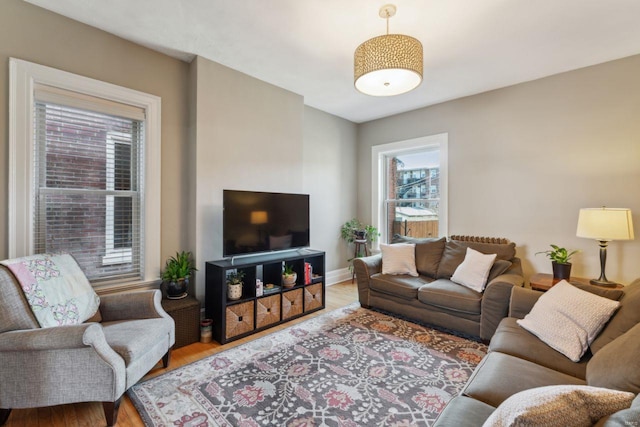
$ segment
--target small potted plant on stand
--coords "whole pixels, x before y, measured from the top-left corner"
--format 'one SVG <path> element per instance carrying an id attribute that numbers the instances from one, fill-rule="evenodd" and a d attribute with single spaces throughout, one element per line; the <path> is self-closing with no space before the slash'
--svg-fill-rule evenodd
<path id="1" fill-rule="evenodd" d="M 165 268 L 161 275 L 166 288 L 166 294 L 168 299 L 180 299 L 188 296 L 188 287 L 190 278 L 192 273 L 197 270 L 194 265 L 191 252 L 183 251 L 176 253 L 175 257 L 170 257 L 166 262 Z"/>
<path id="2" fill-rule="evenodd" d="M 377 228 L 372 225 L 365 224 L 355 218 L 353 218 L 345 223 L 341 228 L 341 238 L 347 242 L 347 244 L 355 243 L 354 257 L 347 260 L 350 264 L 349 268 L 351 271 L 353 267 L 351 263 L 354 258 L 362 257 L 367 254 L 367 248 L 370 243 L 374 243 L 377 239 L 379 235 Z"/>
<path id="3" fill-rule="evenodd" d="M 290 265 L 285 264 L 284 267 L 282 275 L 283 286 L 286 288 L 290 288 L 294 286 L 295 286 L 297 278 L 297 273 L 294 271 L 292 266 Z"/>
<path id="4" fill-rule="evenodd" d="M 227 296 L 229 300 L 239 300 L 242 296 L 243 279 L 245 275 L 244 271 L 238 270 L 228 273 L 226 280 L 227 286 Z"/>
<path id="5" fill-rule="evenodd" d="M 552 250 L 537 252 L 536 255 L 541 254 L 545 254 L 552 262 L 553 278 L 559 280 L 568 280 L 570 276 L 572 264 L 569 262 L 572 256 L 581 251 L 577 250 L 568 251 L 567 249 L 551 244 Z"/>

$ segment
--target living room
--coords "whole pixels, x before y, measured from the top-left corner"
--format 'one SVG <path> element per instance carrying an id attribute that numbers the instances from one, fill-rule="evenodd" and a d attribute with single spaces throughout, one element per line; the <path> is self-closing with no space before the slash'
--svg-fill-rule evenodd
<path id="1" fill-rule="evenodd" d="M 193 292 L 200 301 L 205 301 L 205 262 L 222 258 L 222 189 L 303 193 L 310 195 L 311 247 L 326 252 L 325 273 L 336 281 L 349 277 L 347 262 L 353 251 L 339 237 L 340 226 L 350 218 L 372 219 L 372 147 L 444 133 L 448 135 L 448 234 L 503 236 L 516 243 L 517 255 L 522 261 L 525 280 L 535 273 L 551 271 L 547 258 L 534 255 L 554 244 L 581 250 L 573 259 L 573 276 L 592 278 L 601 272 L 596 241 L 575 236 L 579 209 L 602 206 L 629 208 L 636 218 L 640 208 L 640 166 L 640 80 L 640 43 L 635 50 L 613 49 L 606 59 L 590 60 L 591 46 L 582 46 L 582 51 L 550 53 L 547 66 L 554 62 L 554 54 L 581 56 L 582 65 L 553 72 L 515 84 L 369 120 L 352 121 L 307 105 L 305 97 L 197 55 L 189 63 L 23 1 L 4 0 L 0 6 L 0 55 L 4 64 L 0 71 L 4 83 L 0 91 L 0 126 L 6 133 L 0 144 L 4 172 L 0 179 L 0 259 L 10 258 L 9 193 L 9 58 L 20 59 L 158 96 L 162 99 L 161 144 L 158 257 L 161 264 L 179 249 L 193 252 L 197 269 Z M 637 260 L 640 256 L 640 241 L 613 241 L 608 249 L 607 272 L 610 279 L 627 285 L 640 276 Z M 611 28 L 636 11 L 636 5 L 622 1 L 610 18 Z M 484 74 L 500 74 L 500 63 L 485 65 Z M 372 5 L 371 19 L 383 29 L 376 8 L 381 5 Z M 422 86 L 435 85 L 427 68 Z M 623 37 L 639 42 L 637 32 Z M 424 41 L 426 58 L 429 53 L 428 41 Z"/>

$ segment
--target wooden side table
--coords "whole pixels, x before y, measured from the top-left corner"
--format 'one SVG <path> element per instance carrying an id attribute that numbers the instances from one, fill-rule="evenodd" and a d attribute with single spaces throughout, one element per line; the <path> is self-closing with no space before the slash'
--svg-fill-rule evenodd
<path id="1" fill-rule="evenodd" d="M 366 239 L 361 240 L 359 239 L 354 241 L 355 247 L 354 254 L 354 258 L 352 259 L 358 258 L 361 252 L 360 251 L 364 250 L 364 256 L 369 256 L 369 253 L 367 245 L 367 239 Z M 355 270 L 356 269 L 352 268 L 352 282 L 350 283 L 354 283 L 355 275 Z"/>
<path id="2" fill-rule="evenodd" d="M 556 284 L 559 280 L 553 278 L 553 274 L 538 273 L 531 276 L 529 281 L 530 283 L 531 289 L 544 292 L 548 291 L 552 286 Z M 570 277 L 569 282 L 584 284 L 588 285 L 590 284 L 590 280 L 586 278 L 576 277 Z M 617 283 L 616 287 L 606 288 L 609 289 L 621 289 L 625 286 Z"/>

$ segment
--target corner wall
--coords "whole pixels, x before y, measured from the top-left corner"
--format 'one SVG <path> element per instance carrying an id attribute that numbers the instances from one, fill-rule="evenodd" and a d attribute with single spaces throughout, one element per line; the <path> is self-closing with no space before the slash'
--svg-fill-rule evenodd
<path id="1" fill-rule="evenodd" d="M 584 251 L 573 258 L 573 275 L 591 278 L 599 276 L 598 244 L 594 241 L 575 237 L 579 209 L 585 207 L 626 207 L 632 209 L 637 237 L 635 241 L 610 243 L 608 252 L 607 277 L 627 284 L 640 275 L 640 114 L 640 55 L 618 60 L 456 100 L 359 125 L 358 141 L 358 213 L 364 220 L 371 216 L 371 146 L 446 132 L 449 136 L 449 233 L 507 237 L 517 244 L 518 255 L 523 259 L 526 277 L 534 272 L 551 272 L 550 261 L 543 256 L 534 256 L 535 252 L 547 250 L 551 243 Z M 423 84 L 429 84 L 428 75 Z"/>

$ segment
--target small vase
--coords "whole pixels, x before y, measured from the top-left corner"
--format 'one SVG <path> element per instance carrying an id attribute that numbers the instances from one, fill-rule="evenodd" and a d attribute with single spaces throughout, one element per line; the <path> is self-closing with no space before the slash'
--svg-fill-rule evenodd
<path id="1" fill-rule="evenodd" d="M 571 271 L 572 263 L 562 263 L 552 262 L 553 276 L 554 280 L 560 281 L 561 280 L 569 280 Z"/>
<path id="2" fill-rule="evenodd" d="M 172 281 L 166 282 L 166 290 L 168 299 L 180 299 L 185 298 L 188 294 L 187 290 L 189 282 L 189 278 L 183 278 L 176 281 Z"/>
<path id="3" fill-rule="evenodd" d="M 229 283 L 228 285 L 228 289 L 227 296 L 229 300 L 237 300 L 241 298 L 242 296 L 242 284 L 240 283 L 235 284 Z"/>

